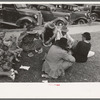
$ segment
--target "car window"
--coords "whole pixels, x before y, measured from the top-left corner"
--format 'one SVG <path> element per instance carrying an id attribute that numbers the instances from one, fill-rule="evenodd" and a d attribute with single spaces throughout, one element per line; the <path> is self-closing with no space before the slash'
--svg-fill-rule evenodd
<path id="1" fill-rule="evenodd" d="M 21 8 L 24 9 L 29 7 L 25 4 L 16 4 L 16 6 L 19 10 Z"/>
<path id="2" fill-rule="evenodd" d="M 11 8 L 15 8 L 14 5 L 15 4 L 5 4 L 1 7 Z"/>
<path id="3" fill-rule="evenodd" d="M 95 9 L 96 10 L 100 10 L 100 6 L 96 6 Z"/>
<path id="4" fill-rule="evenodd" d="M 47 9 L 47 7 L 45 6 L 40 6 L 39 9 L 42 10 L 46 11 Z"/>
<path id="5" fill-rule="evenodd" d="M 0 9 L 2 9 L 2 4 L 0 4 Z"/>

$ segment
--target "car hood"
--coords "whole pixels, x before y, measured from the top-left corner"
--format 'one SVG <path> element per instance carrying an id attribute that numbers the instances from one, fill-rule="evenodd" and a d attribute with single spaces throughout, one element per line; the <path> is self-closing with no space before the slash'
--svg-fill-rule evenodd
<path id="1" fill-rule="evenodd" d="M 31 14 L 37 14 L 42 12 L 30 9 L 19 9 L 20 12 L 23 12 Z"/>
<path id="2" fill-rule="evenodd" d="M 72 13 L 83 14 L 88 13 L 88 11 L 76 11 Z"/>
<path id="3" fill-rule="evenodd" d="M 69 13 L 59 12 L 52 12 L 53 14 L 65 16 L 70 14 Z"/>

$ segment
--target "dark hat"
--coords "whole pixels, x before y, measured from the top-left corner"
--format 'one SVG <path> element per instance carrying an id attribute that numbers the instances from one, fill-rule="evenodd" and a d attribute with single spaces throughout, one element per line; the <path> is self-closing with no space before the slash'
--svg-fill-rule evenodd
<path id="1" fill-rule="evenodd" d="M 62 25 L 61 31 L 66 32 L 68 31 L 68 28 L 64 25 L 63 27 Z"/>
<path id="2" fill-rule="evenodd" d="M 91 40 L 91 37 L 89 32 L 86 32 L 81 35 L 87 39 L 85 40 Z"/>
<path id="3" fill-rule="evenodd" d="M 58 47 L 59 45 L 62 49 L 66 49 L 66 47 L 68 47 L 67 39 L 65 38 L 61 38 L 58 42 Z"/>

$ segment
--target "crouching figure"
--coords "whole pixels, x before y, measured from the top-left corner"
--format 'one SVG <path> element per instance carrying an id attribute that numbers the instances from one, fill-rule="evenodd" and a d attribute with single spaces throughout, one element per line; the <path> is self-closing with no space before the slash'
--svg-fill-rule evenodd
<path id="1" fill-rule="evenodd" d="M 47 77 L 48 78 L 49 77 L 54 78 L 58 78 L 60 76 L 64 76 L 65 74 L 65 70 L 71 66 L 72 66 L 72 65 L 75 61 L 75 59 L 69 52 L 68 48 L 66 47 L 68 47 L 67 40 L 66 38 L 61 38 L 61 39 L 57 41 L 54 45 L 50 46 L 52 47 L 50 48 L 48 53 L 43 64 L 43 66 L 42 71 L 46 73 L 41 76 L 43 77 Z"/>

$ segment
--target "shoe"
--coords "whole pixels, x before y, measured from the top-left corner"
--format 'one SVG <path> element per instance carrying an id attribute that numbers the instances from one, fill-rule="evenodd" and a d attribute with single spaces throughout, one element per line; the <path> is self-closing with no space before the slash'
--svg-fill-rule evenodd
<path id="1" fill-rule="evenodd" d="M 13 69 L 9 70 L 13 73 L 18 74 L 18 71 Z"/>
<path id="2" fill-rule="evenodd" d="M 11 74 L 9 76 L 14 82 L 15 79 L 15 74 L 14 69 L 11 69 L 10 72 Z"/>
<path id="3" fill-rule="evenodd" d="M 18 71 L 16 70 L 14 70 L 15 74 L 18 74 Z"/>
<path id="4" fill-rule="evenodd" d="M 17 58 L 14 59 L 18 62 L 19 62 L 21 61 Z"/>
<path id="5" fill-rule="evenodd" d="M 34 55 L 32 52 L 28 54 L 28 57 L 33 57 Z"/>
<path id="6" fill-rule="evenodd" d="M 42 80 L 43 83 L 48 83 L 48 80 Z"/>
<path id="7" fill-rule="evenodd" d="M 15 74 L 13 73 L 9 76 L 14 82 L 15 78 Z"/>
<path id="8" fill-rule="evenodd" d="M 50 77 L 46 74 L 42 74 L 42 77 L 47 78 L 48 78 Z"/>
<path id="9" fill-rule="evenodd" d="M 40 50 L 35 50 L 35 52 L 39 54 L 43 52 L 43 51 L 42 47 Z"/>

